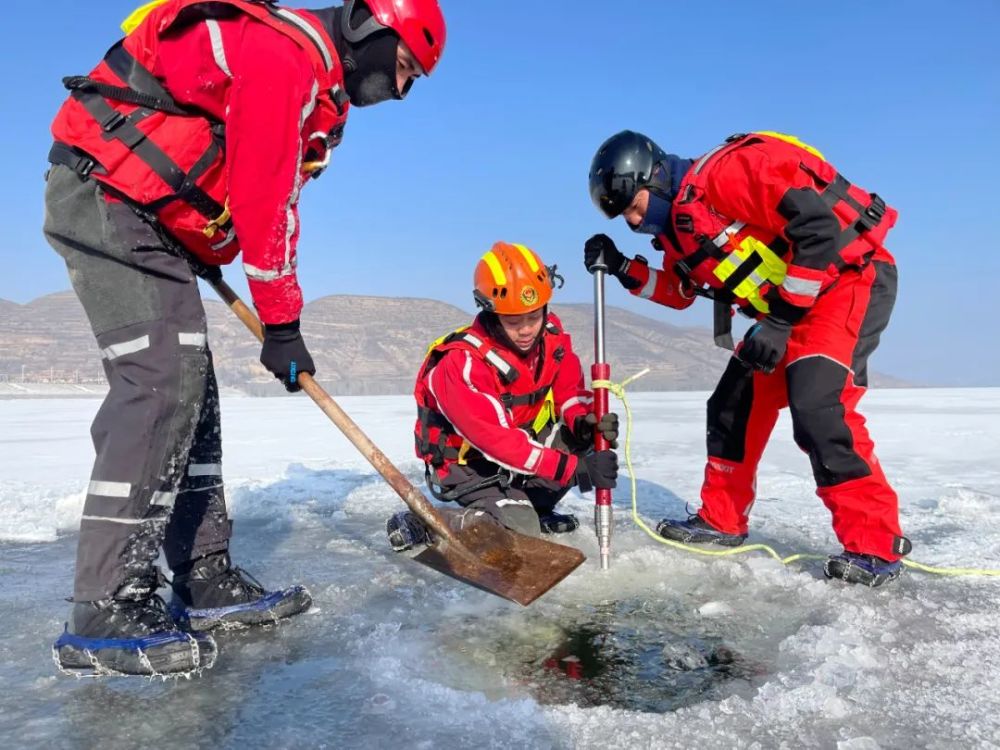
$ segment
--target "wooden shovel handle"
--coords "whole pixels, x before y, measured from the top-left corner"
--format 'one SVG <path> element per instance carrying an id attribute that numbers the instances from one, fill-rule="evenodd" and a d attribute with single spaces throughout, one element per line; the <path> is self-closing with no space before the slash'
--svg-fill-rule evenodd
<path id="1" fill-rule="evenodd" d="M 299 373 L 298 381 L 302 388 L 403 500 L 405 504 L 429 526 L 437 538 L 456 541 L 453 533 L 443 518 L 421 492 L 409 482 L 406 478 L 323 388 L 307 373 Z M 219 276 L 206 279 L 226 304 L 256 337 L 263 342 L 264 328 L 254 312 L 245 304 L 231 287 Z"/>

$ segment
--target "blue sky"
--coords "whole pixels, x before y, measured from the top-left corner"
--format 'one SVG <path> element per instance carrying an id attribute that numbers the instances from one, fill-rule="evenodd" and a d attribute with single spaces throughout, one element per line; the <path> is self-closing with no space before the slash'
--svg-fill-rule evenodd
<path id="1" fill-rule="evenodd" d="M 849 179 L 883 196 L 902 216 L 888 243 L 900 265 L 901 288 L 894 319 L 872 364 L 875 368 L 918 383 L 1000 384 L 996 305 L 1000 270 L 996 233 L 1000 152 L 1000 4 L 992 0 L 955 0 L 946 7 L 940 2 L 757 3 L 587 0 L 539 3 L 486 0 L 441 0 L 449 25 L 448 47 L 434 78 L 418 82 L 407 101 L 354 110 L 329 172 L 303 192 L 300 276 L 306 299 L 342 293 L 438 298 L 471 311 L 471 274 L 478 256 L 496 239 L 528 243 L 568 279 L 557 300 L 577 303 L 591 299 L 592 285 L 581 264 L 582 244 L 595 231 L 609 232 L 627 254 L 653 255 L 645 240 L 599 214 L 589 201 L 585 179 L 592 154 L 603 138 L 625 127 L 646 132 L 668 151 L 695 157 L 732 133 L 764 128 L 792 133 L 819 148 Z M 0 298 L 21 302 L 70 287 L 62 263 L 41 237 L 43 180 L 51 119 L 62 99 L 61 76 L 87 72 L 119 35 L 118 24 L 139 0 L 51 0 L 44 4 L 9 2 L 0 32 L 0 53 L 8 82 L 0 129 L 7 178 L 0 185 L 1 254 Z M 629 297 L 615 285 L 609 289 L 609 302 L 680 325 L 711 325 L 711 310 L 707 302 L 681 314 Z M 234 265 L 228 278 L 242 289 L 241 271 Z"/>

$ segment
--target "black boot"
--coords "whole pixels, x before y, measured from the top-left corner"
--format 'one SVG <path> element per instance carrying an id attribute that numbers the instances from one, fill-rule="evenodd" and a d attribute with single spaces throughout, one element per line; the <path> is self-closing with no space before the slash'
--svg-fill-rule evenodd
<path id="1" fill-rule="evenodd" d="M 824 565 L 824 572 L 827 578 L 838 579 L 854 584 L 860 584 L 874 588 L 890 582 L 898 578 L 902 570 L 902 563 L 898 561 L 888 561 L 876 556 L 849 552 L 845 550 L 840 554 L 829 557 Z"/>
<path id="2" fill-rule="evenodd" d="M 241 568 L 232 566 L 228 552 L 223 551 L 202 557 L 175 572 L 172 585 L 175 594 L 170 608 L 184 626 L 193 631 L 205 631 L 221 625 L 230 628 L 272 623 L 307 610 L 313 601 L 305 587 L 294 586 L 278 591 L 268 591 L 254 578 Z"/>
<path id="3" fill-rule="evenodd" d="M 687 520 L 671 519 L 662 519 L 655 530 L 662 538 L 689 544 L 708 543 L 731 547 L 741 546 L 746 540 L 746 535 L 723 532 L 715 528 L 696 514 L 692 514 Z"/>
<path id="4" fill-rule="evenodd" d="M 547 513 L 539 513 L 539 523 L 541 532 L 547 534 L 555 534 L 572 532 L 579 527 L 579 522 L 576 516 L 572 514 L 562 514 L 551 511 Z"/>
<path id="5" fill-rule="evenodd" d="M 74 603 L 64 632 L 53 646 L 53 658 L 61 670 L 85 675 L 187 675 L 214 666 L 217 646 L 211 637 L 194 635 L 182 631 L 155 591 L 164 580 L 159 570 L 154 568 L 148 575 L 128 581 L 110 598 L 97 601 L 84 601 Z"/>
<path id="6" fill-rule="evenodd" d="M 399 511 L 387 520 L 386 531 L 390 545 L 395 552 L 402 552 L 417 548 L 421 548 L 431 543 L 431 535 L 425 524 L 411 511 Z"/>

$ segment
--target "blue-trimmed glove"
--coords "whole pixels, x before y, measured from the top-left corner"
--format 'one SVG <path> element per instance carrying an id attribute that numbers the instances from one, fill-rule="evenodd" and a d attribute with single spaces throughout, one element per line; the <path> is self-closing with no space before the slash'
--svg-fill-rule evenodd
<path id="1" fill-rule="evenodd" d="M 737 353 L 739 359 L 754 369 L 770 374 L 785 355 L 788 341 L 791 332 L 792 324 L 783 320 L 772 317 L 767 317 L 753 325 L 747 332 Z"/>
<path id="2" fill-rule="evenodd" d="M 301 388 L 298 382 L 298 375 L 304 373 L 315 374 L 315 366 L 300 333 L 300 321 L 297 319 L 288 323 L 265 325 L 264 339 L 259 361 L 277 378 L 281 380 L 288 392 L 298 392 Z"/>

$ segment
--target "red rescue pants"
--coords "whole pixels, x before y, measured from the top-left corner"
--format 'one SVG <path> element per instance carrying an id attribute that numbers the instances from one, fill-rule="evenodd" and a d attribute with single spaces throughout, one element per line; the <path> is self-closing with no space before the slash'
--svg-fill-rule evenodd
<path id="1" fill-rule="evenodd" d="M 874 555 L 889 560 L 899 559 L 903 541 L 898 518 L 898 500 L 874 454 L 874 446 L 857 406 L 867 387 L 867 362 L 889 320 L 896 296 L 897 276 L 895 265 L 875 261 L 861 271 L 846 271 L 836 284 L 818 298 L 812 310 L 793 328 L 785 356 L 772 375 L 753 371 L 734 356 L 708 403 L 708 454 L 700 515 L 711 525 L 728 533 L 747 534 L 749 512 L 755 498 L 757 466 L 782 407 L 790 406 L 795 441 L 810 457 L 818 494 L 832 514 L 834 532 L 847 551 Z"/>

